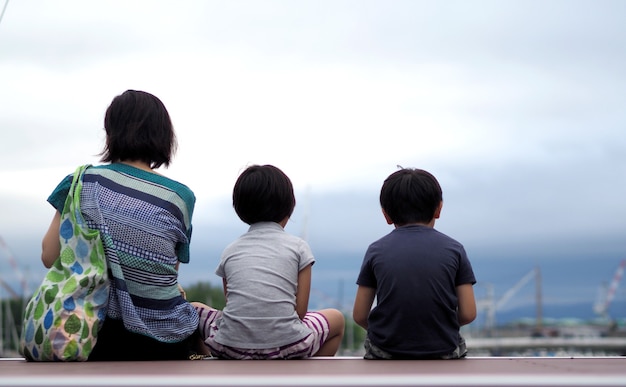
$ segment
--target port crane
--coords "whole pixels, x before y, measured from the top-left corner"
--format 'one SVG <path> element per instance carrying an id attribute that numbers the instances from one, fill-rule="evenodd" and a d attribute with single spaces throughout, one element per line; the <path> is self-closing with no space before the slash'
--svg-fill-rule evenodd
<path id="1" fill-rule="evenodd" d="M 15 297 L 17 292 L 12 288 L 11 288 L 7 282 L 8 278 L 5 277 L 4 280 L 0 277 L 0 285 L 8 291 L 13 297 L 18 298 L 24 298 L 29 296 L 29 289 L 28 284 L 26 278 L 22 272 L 17 264 L 17 262 L 13 255 L 11 250 L 2 237 L 0 235 L 0 250 L 4 251 L 4 255 L 5 255 L 12 270 L 14 275 L 14 279 L 18 281 L 20 286 L 21 296 Z"/>
<path id="2" fill-rule="evenodd" d="M 608 319 L 608 310 L 610 305 L 614 298 L 620 283 L 623 276 L 624 271 L 626 267 L 626 258 L 620 262 L 618 267 L 608 288 L 601 291 L 597 300 L 593 306 L 593 311 L 599 316 L 605 319 Z"/>
<path id="3" fill-rule="evenodd" d="M 20 270 L 8 246 L 0 235 L 0 250 L 4 251 L 4 254 L 7 258 L 13 272 L 13 278 L 9 278 L 0 276 L 0 358 L 8 354 L 17 354 L 17 346 L 19 339 L 17 329 L 14 323 L 15 319 L 10 307 L 10 300 L 17 300 L 22 299 L 24 302 L 29 295 L 28 285 L 26 279 Z M 8 280 L 17 280 L 21 287 L 21 295 L 9 284 Z M 2 289 L 6 290 L 9 297 L 5 299 Z M 4 270 L 2 274 L 7 274 Z"/>
<path id="4" fill-rule="evenodd" d="M 487 289 L 487 297 L 477 301 L 477 309 L 485 311 L 486 318 L 485 323 L 486 328 L 490 330 L 494 328 L 496 324 L 496 313 L 498 309 L 500 309 L 528 283 L 534 279 L 535 283 L 536 311 L 537 315 L 536 322 L 536 328 L 540 331 L 542 324 L 542 300 L 541 277 L 540 268 L 537 266 L 526 274 L 500 297 L 497 301 L 494 294 L 493 286 L 491 284 Z"/>
<path id="5" fill-rule="evenodd" d="M 1 277 L 0 278 L 0 286 L 6 290 L 11 298 L 15 299 L 19 299 L 20 297 L 18 293 L 14 291 L 12 287 Z"/>

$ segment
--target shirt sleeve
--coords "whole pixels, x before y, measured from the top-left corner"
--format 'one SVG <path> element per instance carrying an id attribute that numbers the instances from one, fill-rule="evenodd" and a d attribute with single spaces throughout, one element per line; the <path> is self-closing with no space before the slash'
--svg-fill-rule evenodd
<path id="1" fill-rule="evenodd" d="M 188 187 L 183 185 L 183 189 L 178 193 L 183 200 L 185 204 L 187 215 L 189 222 L 185 231 L 185 235 L 188 241 L 179 243 L 177 247 L 177 255 L 179 262 L 186 264 L 190 262 L 190 246 L 192 234 L 193 227 L 192 226 L 192 221 L 195 204 L 196 199 L 194 193 Z"/>
<path id="2" fill-rule="evenodd" d="M 73 175 L 68 175 L 60 182 L 47 199 L 47 200 L 58 212 L 62 212 L 71 186 Z"/>
<path id="3" fill-rule="evenodd" d="M 474 285 L 476 282 L 475 276 L 470 262 L 467 256 L 465 249 L 461 246 L 460 255 L 460 259 L 459 270 L 457 271 L 456 282 L 456 286 L 464 285 L 465 284 L 469 284 Z"/>
<path id="4" fill-rule="evenodd" d="M 364 257 L 358 277 L 356 282 L 358 286 L 363 286 L 373 288 L 377 288 L 377 281 L 371 266 L 371 261 L 374 255 L 372 245 L 367 250 Z"/>
<path id="5" fill-rule="evenodd" d="M 312 251 L 309 245 L 306 241 L 302 240 L 300 248 L 299 247 L 300 253 L 299 270 L 301 271 L 302 270 L 310 265 L 312 265 L 315 263 L 315 259 L 313 255 Z"/>
<path id="6" fill-rule="evenodd" d="M 187 231 L 186 235 L 188 238 L 188 242 L 186 243 L 179 243 L 177 247 L 177 255 L 179 262 L 184 263 L 184 264 L 189 263 L 190 259 L 190 241 L 192 229 L 191 225 L 190 227 Z"/>

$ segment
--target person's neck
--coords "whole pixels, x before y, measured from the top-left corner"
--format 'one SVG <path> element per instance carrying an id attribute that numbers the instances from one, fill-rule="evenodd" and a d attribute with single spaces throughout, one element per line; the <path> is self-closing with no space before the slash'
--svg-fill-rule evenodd
<path id="1" fill-rule="evenodd" d="M 154 172 L 152 168 L 151 168 L 149 164 L 143 161 L 135 160 L 123 160 L 125 161 L 120 161 L 120 163 L 132 166 L 139 169 L 149 172 Z"/>
<path id="2" fill-rule="evenodd" d="M 289 216 L 286 217 L 280 222 L 277 223 L 282 227 L 285 228 L 289 220 Z"/>
<path id="3" fill-rule="evenodd" d="M 408 223 L 400 225 L 395 225 L 394 223 L 395 228 L 407 226 L 412 226 L 419 225 L 427 227 L 434 228 L 435 224 L 435 219 L 433 219 L 429 222 L 418 222 Z"/>

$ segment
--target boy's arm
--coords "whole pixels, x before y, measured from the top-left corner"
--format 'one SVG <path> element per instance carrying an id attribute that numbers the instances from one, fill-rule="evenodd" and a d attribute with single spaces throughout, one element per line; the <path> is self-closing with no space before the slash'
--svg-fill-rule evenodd
<path id="1" fill-rule="evenodd" d="M 462 284 L 464 285 L 457 286 L 456 289 L 458 301 L 458 312 L 457 312 L 459 324 L 464 325 L 471 323 L 476 317 L 476 305 L 473 287 L 471 284 Z"/>
<path id="2" fill-rule="evenodd" d="M 368 317 L 374 300 L 376 295 L 376 290 L 377 289 L 363 286 L 358 286 L 353 309 L 353 318 L 356 323 L 365 329 L 369 328 L 368 327 Z"/>
<path id="3" fill-rule="evenodd" d="M 298 280 L 296 298 L 296 311 L 300 319 L 302 320 L 308 310 L 308 305 L 310 292 L 311 282 L 312 265 L 308 265 L 298 273 Z"/>

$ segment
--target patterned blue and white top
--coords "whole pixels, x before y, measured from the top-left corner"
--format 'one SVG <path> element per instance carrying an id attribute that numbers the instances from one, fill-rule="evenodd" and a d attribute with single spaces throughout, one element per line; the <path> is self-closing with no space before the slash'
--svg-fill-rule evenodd
<path id="1" fill-rule="evenodd" d="M 111 284 L 107 314 L 107 318 L 122 319 L 127 330 L 147 336 L 163 342 L 179 342 L 191 335 L 198 327 L 198 315 L 194 308 L 182 298 L 178 288 L 178 278 L 177 263 L 189 263 L 189 246 L 192 230 L 191 220 L 196 198 L 187 186 L 161 175 L 142 170 L 125 164 L 114 163 L 87 168 L 84 176 L 81 197 L 81 210 L 89 228 L 100 230 L 109 267 Z M 71 174 L 61 182 L 47 199 L 61 213 L 71 184 Z"/>

